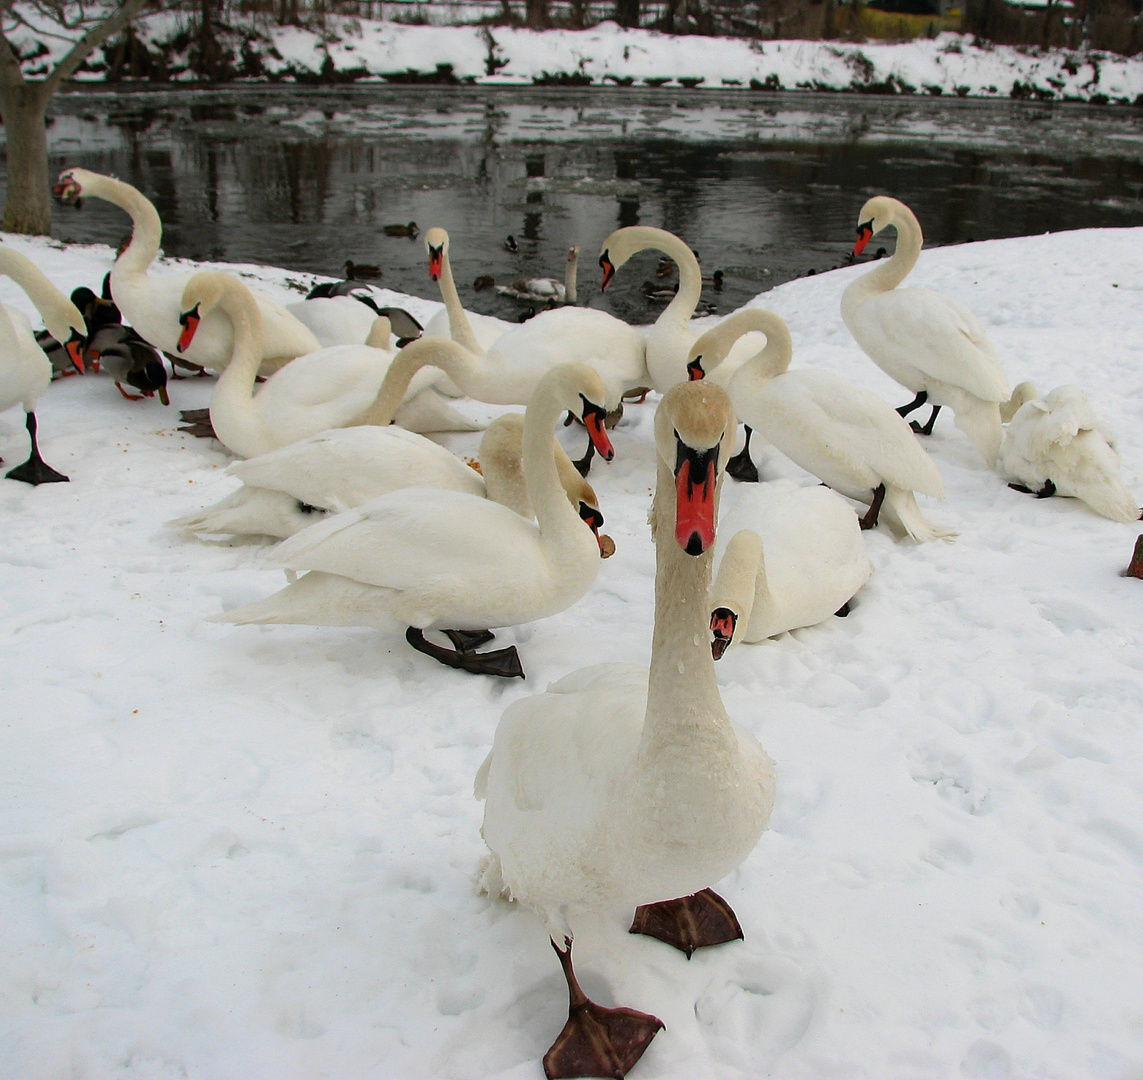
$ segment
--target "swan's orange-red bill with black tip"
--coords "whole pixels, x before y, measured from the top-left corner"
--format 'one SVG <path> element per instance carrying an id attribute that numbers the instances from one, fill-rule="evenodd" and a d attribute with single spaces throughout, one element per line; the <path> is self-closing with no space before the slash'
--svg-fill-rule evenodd
<path id="1" fill-rule="evenodd" d="M 602 555 L 605 550 L 604 542 L 599 530 L 603 527 L 604 517 L 600 511 L 580 500 L 578 511 L 581 518 L 589 527 L 595 536 Z"/>
<path id="2" fill-rule="evenodd" d="M 55 197 L 65 203 L 74 202 L 78 209 L 80 205 L 80 197 L 82 189 L 79 184 L 70 173 L 63 173 L 52 188 L 52 192 Z"/>
<path id="3" fill-rule="evenodd" d="M 854 245 L 852 255 L 860 255 L 874 234 L 872 218 L 870 221 L 860 224 L 857 229 L 857 238 Z"/>
<path id="4" fill-rule="evenodd" d="M 442 273 L 443 265 L 443 245 L 439 246 L 435 246 L 429 245 L 428 249 L 429 257 L 429 271 L 430 277 L 434 282 L 439 280 Z"/>
<path id="5" fill-rule="evenodd" d="M 705 376 L 705 371 L 701 364 L 702 359 L 701 354 L 687 363 L 686 368 L 688 377 L 688 381 L 697 381 L 702 380 Z"/>
<path id="6" fill-rule="evenodd" d="M 676 540 L 686 553 L 695 557 L 702 554 L 713 545 L 715 534 L 715 495 L 718 446 L 699 452 L 678 440 L 678 455 L 675 472 L 676 480 Z"/>
<path id="7" fill-rule="evenodd" d="M 609 463 L 614 457 L 614 448 L 606 431 L 605 424 L 606 411 L 603 407 L 588 401 L 580 395 L 584 403 L 582 420 L 596 450 Z"/>
<path id="8" fill-rule="evenodd" d="M 732 640 L 735 631 L 737 617 L 734 612 L 727 608 L 722 607 L 714 610 L 711 617 L 710 627 L 714 636 L 711 644 L 713 659 L 719 660 Z"/>
<path id="9" fill-rule="evenodd" d="M 85 367 L 83 357 L 83 347 L 84 339 L 77 331 L 73 329 L 72 333 L 65 345 L 65 349 L 73 364 L 80 373 L 85 373 Z"/>
<path id="10" fill-rule="evenodd" d="M 183 329 L 178 340 L 177 347 L 178 352 L 185 352 L 192 342 L 201 320 L 198 303 L 193 308 L 179 315 L 179 321 Z"/>
<path id="11" fill-rule="evenodd" d="M 610 260 L 608 251 L 604 251 L 600 256 L 599 260 L 599 264 L 602 270 L 601 291 L 606 291 L 615 274 L 615 268 Z"/>

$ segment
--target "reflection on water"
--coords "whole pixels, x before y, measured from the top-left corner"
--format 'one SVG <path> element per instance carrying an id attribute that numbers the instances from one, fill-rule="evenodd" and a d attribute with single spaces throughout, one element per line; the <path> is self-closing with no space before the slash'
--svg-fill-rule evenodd
<path id="1" fill-rule="evenodd" d="M 433 297 L 421 241 L 384 236 L 382 225 L 413 221 L 450 230 L 455 272 L 468 305 L 509 317 L 520 305 L 469 286 L 476 277 L 562 276 L 566 248 L 574 241 L 584 250 L 582 284 L 589 301 L 638 322 L 653 318 L 658 308 L 643 296 L 642 282 L 654 278 L 655 257 L 646 254 L 618 275 L 616 296 L 599 297 L 593 256 L 605 234 L 620 225 L 652 224 L 680 233 L 700 254 L 705 271 L 725 270 L 725 289 L 709 298 L 724 312 L 783 280 L 838 264 L 851 244 L 857 210 L 870 193 L 892 193 L 915 207 L 931 244 L 1143 222 L 1143 136 L 1134 110 L 1048 104 L 940 99 L 585 89 L 554 91 L 359 86 L 348 88 L 249 87 L 210 91 L 90 93 L 57 96 L 51 133 L 52 168 L 79 165 L 126 178 L 153 199 L 165 223 L 165 249 L 169 255 L 273 264 L 337 276 L 346 259 L 380 263 L 392 288 Z M 57 211 L 56 236 L 115 244 L 125 231 L 125 217 L 94 199 L 81 212 Z M 502 248 L 508 233 L 519 239 L 518 255 Z"/>

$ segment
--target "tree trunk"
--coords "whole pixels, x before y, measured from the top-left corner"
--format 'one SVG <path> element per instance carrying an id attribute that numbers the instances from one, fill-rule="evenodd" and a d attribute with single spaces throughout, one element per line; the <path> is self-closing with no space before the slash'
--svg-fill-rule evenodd
<path id="1" fill-rule="evenodd" d="M 640 0 L 616 0 L 616 20 L 620 26 L 631 28 L 638 28 L 640 21 Z"/>
<path id="2" fill-rule="evenodd" d="M 526 24 L 529 29 L 540 30 L 548 28 L 549 24 L 548 0 L 526 0 Z"/>
<path id="3" fill-rule="evenodd" d="M 0 104 L 6 135 L 8 189 L 2 228 L 6 231 L 34 235 L 49 235 L 51 226 L 51 212 L 46 125 L 46 107 L 48 99 L 42 83 L 27 83 L 16 87 L 0 86 Z"/>

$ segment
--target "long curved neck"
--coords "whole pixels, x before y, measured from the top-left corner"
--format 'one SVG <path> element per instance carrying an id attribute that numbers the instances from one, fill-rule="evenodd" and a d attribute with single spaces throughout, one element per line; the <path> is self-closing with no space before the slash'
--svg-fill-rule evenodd
<path id="1" fill-rule="evenodd" d="M 656 235 L 652 246 L 669 256 L 677 264 L 679 275 L 679 287 L 675 296 L 656 320 L 657 324 L 673 322 L 684 325 L 689 322 L 701 297 L 702 285 L 701 269 L 693 251 L 681 239 L 666 231 L 655 230 Z"/>
<path id="2" fill-rule="evenodd" d="M 546 543 L 558 547 L 561 540 L 584 527 L 576 510 L 572 508 L 560 479 L 556 462 L 554 428 L 562 410 L 546 396 L 535 395 L 525 411 L 522 442 L 522 460 L 527 492 L 541 533 Z"/>
<path id="3" fill-rule="evenodd" d="M 111 177 L 101 177 L 94 190 L 89 189 L 91 194 L 117 205 L 129 214 L 133 222 L 132 239 L 116 261 L 115 270 L 131 273 L 144 273 L 158 254 L 162 238 L 162 224 L 155 207 L 144 195 L 131 185 Z"/>
<path id="4" fill-rule="evenodd" d="M 31 260 L 17 257 L 4 249 L 0 249 L 0 273 L 5 274 L 20 286 L 36 308 L 49 331 L 57 340 L 64 341 L 68 336 L 66 328 L 70 327 L 82 331 L 84 327 L 82 315 L 75 306 L 43 273 Z"/>
<path id="5" fill-rule="evenodd" d="M 447 247 L 443 253 L 439 285 L 442 298 L 448 314 L 450 333 L 453 340 L 475 355 L 482 355 L 483 351 L 480 347 L 461 303 L 452 273 L 449 255 Z"/>
<path id="6" fill-rule="evenodd" d="M 569 257 L 565 273 L 565 290 L 566 302 L 570 304 L 576 303 L 577 297 L 578 259 L 578 253 L 573 253 Z"/>
<path id="7" fill-rule="evenodd" d="M 758 590 L 760 578 L 765 591 L 765 575 L 764 556 L 761 539 L 753 530 L 743 529 L 733 536 L 724 550 L 710 595 L 710 608 L 726 607 L 734 611 L 739 620 L 738 633 L 744 631 L 748 624 Z"/>
<path id="8" fill-rule="evenodd" d="M 459 342 L 438 336 L 427 336 L 411 342 L 399 351 L 391 362 L 374 402 L 361 422 L 383 426 L 390 424 L 402 402 L 411 380 L 420 368 L 431 365 L 443 369 L 466 393 L 480 376 L 481 369 L 476 356 Z"/>
<path id="9" fill-rule="evenodd" d="M 221 405 L 227 416 L 249 414 L 254 393 L 255 381 L 262 357 L 262 317 L 252 293 L 238 284 L 224 292 L 219 305 L 230 318 L 233 329 L 232 355 L 229 363 L 219 376 L 211 402 L 212 421 L 216 409 Z"/>
<path id="10" fill-rule="evenodd" d="M 650 666 L 647 708 L 640 750 L 642 755 L 694 743 L 697 739 L 729 746 L 735 737 L 718 690 L 710 644 L 708 594 L 711 578 L 713 548 L 698 556 L 687 555 L 675 540 L 675 478 L 660 456 L 658 464 L 658 478 L 652 511 L 652 530 L 656 548 L 655 617 Z"/>
<path id="11" fill-rule="evenodd" d="M 724 360 L 740 337 L 751 331 L 760 331 L 766 335 L 766 344 L 762 350 L 743 364 L 759 375 L 771 378 L 787 370 L 792 359 L 792 338 L 784 321 L 774 313 L 763 309 L 746 309 L 728 317 L 716 326 L 705 332 L 695 344 L 694 350 L 702 349 L 703 366 L 708 374 Z"/>
<path id="12" fill-rule="evenodd" d="M 867 298 L 895 289 L 912 270 L 918 260 L 923 244 L 922 230 L 915 216 L 906 207 L 902 207 L 888 223 L 894 226 L 897 234 L 895 251 L 891 257 L 878 263 L 874 268 L 846 287 L 841 300 L 842 319 L 848 319 Z"/>

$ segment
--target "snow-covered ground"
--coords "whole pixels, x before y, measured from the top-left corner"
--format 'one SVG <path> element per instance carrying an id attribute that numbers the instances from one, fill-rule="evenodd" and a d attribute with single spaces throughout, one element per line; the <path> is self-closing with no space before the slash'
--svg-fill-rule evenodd
<path id="1" fill-rule="evenodd" d="M 378 79 L 434 76 L 443 69 L 454 80 L 485 85 L 527 85 L 575 80 L 579 84 L 699 86 L 705 89 L 841 90 L 1134 103 L 1143 95 L 1143 59 L 1087 50 L 1055 50 L 976 44 L 971 36 L 952 33 L 897 44 L 679 36 L 603 23 L 584 31 L 554 30 L 539 32 L 503 26 L 413 26 L 388 21 L 328 16 L 322 30 L 252 22 L 222 31 L 223 42 L 240 63 L 240 54 L 258 54 L 265 79 Z M 15 8 L 24 21 L 5 24 L 6 36 L 21 53 L 25 75 L 40 78 L 70 47 L 69 34 L 60 35 L 34 6 L 22 3 Z M 185 16 L 158 12 L 135 23 L 139 39 L 164 56 L 166 69 L 175 81 L 198 78 L 190 68 Z M 103 81 L 107 58 L 99 48 L 76 81 Z"/>
<path id="2" fill-rule="evenodd" d="M 35 489 L 0 479 L 0 673 L 0 1075 L 11 1078 L 532 1080 L 567 1006 L 557 963 L 534 916 L 474 892 L 482 846 L 472 782 L 504 707 L 579 666 L 603 660 L 647 661 L 652 620 L 653 555 L 646 520 L 652 475 L 652 404 L 631 408 L 613 435 L 617 460 L 592 472 L 617 549 L 586 598 L 564 614 L 498 635 L 519 645 L 527 683 L 450 672 L 388 635 L 364 629 L 223 626 L 204 619 L 281 587 L 260 543 L 203 542 L 163 525 L 232 489 L 220 446 L 176 433 L 177 409 L 207 404 L 210 380 L 174 382 L 172 407 L 124 401 L 104 376 L 57 381 L 39 407 L 44 457 L 72 480 Z M 632 1077 L 920 1080 L 951 1077 L 1126 1080 L 1143 1076 L 1143 581 L 1121 578 L 1139 528 L 1101 519 L 1073 500 L 1036 500 L 1008 489 L 944 415 L 927 445 L 949 488 L 946 503 L 923 502 L 926 515 L 961 532 L 955 544 L 899 545 L 880 529 L 866 535 L 875 573 L 848 617 L 729 652 L 716 669 L 728 711 L 759 738 L 778 764 L 778 799 L 770 829 L 739 871 L 716 885 L 738 912 L 747 940 L 685 957 L 620 925 L 580 925 L 576 964 L 592 996 L 658 1014 L 666 1023 Z M 1121 440 L 1125 480 L 1143 495 L 1143 229 L 995 240 L 925 253 L 912 279 L 967 301 L 987 326 L 1012 380 L 1080 384 Z M 798 364 L 836 370 L 899 405 L 909 396 L 867 361 L 842 325 L 837 302 L 857 267 L 788 283 L 759 298 L 790 321 Z M 66 290 L 101 279 L 112 252 L 5 236 Z M 27 451 L 21 412 L 0 415 L 0 453 L 12 464 Z M 773 451 L 762 455 L 762 473 L 813 482 Z M 250 270 L 285 299 L 284 271 Z M 0 300 L 32 310 L 7 279 Z M 446 444 L 471 455 L 476 436 L 453 436 Z"/>

